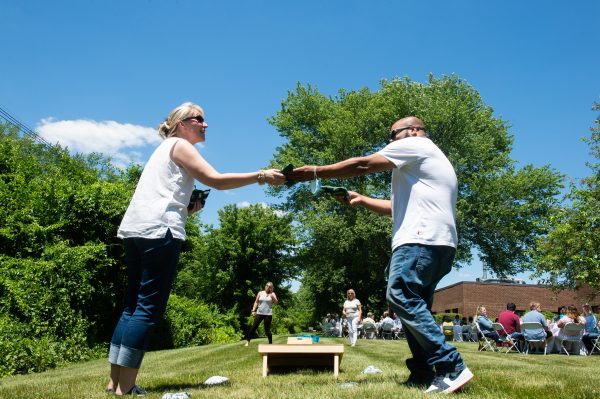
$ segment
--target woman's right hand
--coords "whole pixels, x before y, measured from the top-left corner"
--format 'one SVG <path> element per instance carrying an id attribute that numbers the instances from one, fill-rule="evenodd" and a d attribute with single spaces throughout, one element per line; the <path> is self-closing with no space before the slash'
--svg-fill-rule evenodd
<path id="1" fill-rule="evenodd" d="M 280 185 L 286 182 L 286 177 L 279 170 L 275 169 L 269 169 L 263 171 L 265 176 L 265 180 L 268 184 L 273 185 Z"/>

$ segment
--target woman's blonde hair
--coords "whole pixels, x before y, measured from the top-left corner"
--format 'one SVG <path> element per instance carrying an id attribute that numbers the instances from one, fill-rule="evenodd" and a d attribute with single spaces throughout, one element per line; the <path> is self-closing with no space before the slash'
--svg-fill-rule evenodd
<path id="1" fill-rule="evenodd" d="M 356 296 L 355 291 L 353 289 L 349 289 L 348 291 L 347 289 L 347 294 L 351 294 L 350 293 L 354 296 Z"/>
<path id="2" fill-rule="evenodd" d="M 158 132 L 161 138 L 165 139 L 172 136 L 176 134 L 177 124 L 183 120 L 194 116 L 198 111 L 204 117 L 204 110 L 199 106 L 190 102 L 187 102 L 180 105 L 171 111 L 168 117 L 158 127 Z"/>
<path id="3" fill-rule="evenodd" d="M 481 315 L 481 310 L 485 308 L 485 306 L 483 305 L 478 305 L 476 312 L 475 318 L 480 315 Z"/>

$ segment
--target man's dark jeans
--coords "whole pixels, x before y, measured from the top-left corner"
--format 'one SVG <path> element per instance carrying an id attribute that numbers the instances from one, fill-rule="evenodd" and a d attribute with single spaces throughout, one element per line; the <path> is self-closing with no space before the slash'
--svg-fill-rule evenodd
<path id="1" fill-rule="evenodd" d="M 440 280 L 450 271 L 454 257 L 455 249 L 447 246 L 430 246 L 418 244 L 407 244 L 399 247 L 393 252 L 390 264 L 387 292 L 387 299 L 391 308 L 400 317 L 412 356 L 406 363 L 413 377 L 426 379 L 434 375 L 434 371 L 439 374 L 460 371 L 466 367 L 459 353 L 454 347 L 447 344 L 444 336 L 431 313 L 431 308 L 435 289 Z"/>

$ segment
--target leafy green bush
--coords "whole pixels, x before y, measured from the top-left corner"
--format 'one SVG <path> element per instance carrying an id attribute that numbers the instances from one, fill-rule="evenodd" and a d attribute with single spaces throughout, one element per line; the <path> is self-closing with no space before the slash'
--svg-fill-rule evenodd
<path id="1" fill-rule="evenodd" d="M 152 349 L 166 349 L 206 344 L 235 342 L 241 339 L 237 322 L 237 314 L 233 311 L 223 314 L 218 312 L 216 306 L 208 305 L 192 299 L 171 294 L 163 320 L 159 325 L 153 337 Z"/>
<path id="2" fill-rule="evenodd" d="M 0 342 L 1 374 L 24 373 L 44 370 L 64 362 L 77 361 L 90 358 L 94 353 L 99 341 L 94 320 L 109 318 L 106 303 L 110 303 L 112 287 L 105 287 L 97 282 L 104 269 L 111 268 L 112 261 L 106 257 L 104 245 L 98 244 L 79 247 L 69 247 L 62 242 L 47 248 L 40 259 L 0 257 Z"/>
<path id="3" fill-rule="evenodd" d="M 457 314 L 458 313 L 436 313 L 434 316 L 436 323 L 441 324 L 443 320 L 444 316 L 448 316 L 452 322 Z M 462 314 L 458 314 L 459 318 L 462 319 Z"/>
<path id="4" fill-rule="evenodd" d="M 38 333 L 29 325 L 12 320 L 5 316 L 0 316 L 0 360 L 0 377 L 9 375 L 43 371 L 64 363 L 85 360 L 96 357 L 107 352 L 101 344 L 91 349 L 87 343 L 85 331 L 81 330 L 81 325 L 77 325 L 66 337 L 58 337 L 49 331 Z"/>

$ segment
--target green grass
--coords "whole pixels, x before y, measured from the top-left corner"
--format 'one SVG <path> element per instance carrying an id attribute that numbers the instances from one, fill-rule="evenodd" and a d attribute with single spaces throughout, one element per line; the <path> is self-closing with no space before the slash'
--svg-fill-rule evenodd
<path id="1" fill-rule="evenodd" d="M 242 342 L 223 345 L 213 345 L 147 353 L 137 383 L 151 392 L 146 398 L 161 398 L 164 392 L 188 391 L 196 398 L 327 398 L 341 399 L 346 398 L 424 398 L 422 390 L 401 385 L 409 374 L 403 363 L 409 354 L 406 341 L 360 340 L 356 348 L 346 346 L 340 369 L 339 380 L 335 380 L 331 371 L 304 370 L 285 373 L 274 373 L 265 378 L 261 378 L 262 362 L 257 352 L 257 345 L 265 340 L 253 340 L 249 348 L 244 347 Z M 555 399 L 576 398 L 600 398 L 600 389 L 597 383 L 600 356 L 530 355 L 478 352 L 476 343 L 459 343 L 457 347 L 476 377 L 456 396 L 460 398 L 546 398 Z M 4 378 L 0 383 L 0 398 L 110 398 L 103 392 L 107 379 L 109 366 L 106 360 L 96 360 L 37 374 Z M 229 385 L 206 388 L 202 386 L 203 381 L 214 375 L 226 376 L 231 380 Z M 382 374 L 364 375 L 360 372 L 369 365 L 373 365 L 383 370 Z M 322 343 L 348 343 L 343 339 L 321 338 Z M 343 382 L 358 382 L 357 386 L 350 388 L 339 387 Z M 285 343 L 286 337 L 280 336 L 275 338 L 275 343 Z"/>

